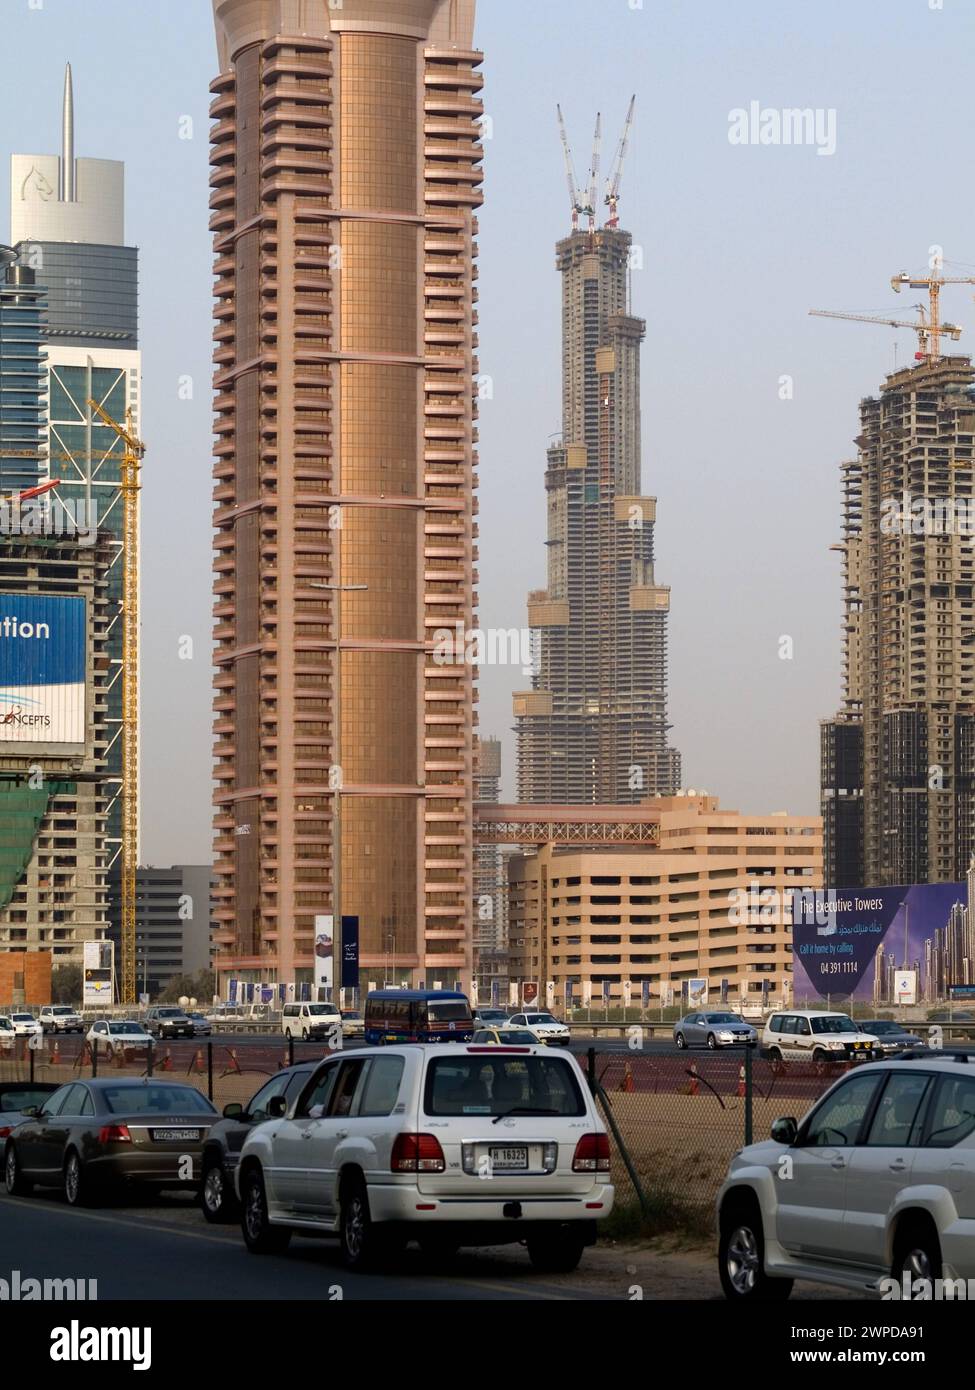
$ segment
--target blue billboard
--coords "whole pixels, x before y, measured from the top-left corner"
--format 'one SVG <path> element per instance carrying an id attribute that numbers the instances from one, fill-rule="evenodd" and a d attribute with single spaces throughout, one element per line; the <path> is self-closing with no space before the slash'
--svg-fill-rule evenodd
<path id="1" fill-rule="evenodd" d="M 932 1003 L 947 1000 L 955 987 L 975 983 L 975 913 L 970 920 L 966 882 L 957 882 L 868 889 L 810 890 L 794 894 L 792 902 L 794 997 L 850 996 L 880 1005 L 905 1002 L 903 976 L 912 976 L 916 1001 Z"/>
<path id="2" fill-rule="evenodd" d="M 86 627 L 86 603 L 83 597 L 0 593 L 0 745 L 35 744 L 85 744 Z"/>

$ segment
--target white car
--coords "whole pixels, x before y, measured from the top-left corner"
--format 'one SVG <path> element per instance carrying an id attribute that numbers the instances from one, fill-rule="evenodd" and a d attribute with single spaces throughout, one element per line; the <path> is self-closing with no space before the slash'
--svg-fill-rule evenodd
<path id="1" fill-rule="evenodd" d="M 137 1051 L 148 1052 L 153 1043 L 153 1038 L 140 1023 L 130 1020 L 97 1020 L 85 1036 L 93 1051 L 110 1058 L 117 1054 Z"/>
<path id="2" fill-rule="evenodd" d="M 860 1031 L 854 1021 L 844 1013 L 816 1010 L 791 1010 L 772 1014 L 765 1027 L 762 1039 L 762 1050 L 772 1063 L 807 1060 L 819 1065 L 834 1061 L 870 1061 L 883 1055 L 878 1040 L 874 1035 Z"/>
<path id="3" fill-rule="evenodd" d="M 73 1032 L 83 1032 L 84 1025 L 82 1017 L 73 1007 L 65 1005 L 48 1005 L 41 1008 L 39 1020 L 42 1030 L 49 1030 L 60 1033 Z"/>
<path id="4" fill-rule="evenodd" d="M 368 1268 L 384 1253 L 415 1239 L 429 1253 L 447 1255 L 461 1246 L 525 1242 L 534 1266 L 551 1272 L 575 1269 L 584 1248 L 595 1241 L 597 1219 L 610 1215 L 613 1204 L 609 1140 L 576 1059 L 543 1046 L 503 1047 L 466 1044 L 410 1044 L 365 1048 L 324 1059 L 295 1099 L 271 1098 L 268 1119 L 251 1130 L 244 1143 L 235 1176 L 246 1246 L 257 1254 L 284 1250 L 293 1233 L 338 1235 L 346 1265 L 354 1269 Z"/>
<path id="5" fill-rule="evenodd" d="M 10 1012 L 7 1016 L 14 1029 L 16 1036 L 21 1037 L 27 1037 L 44 1034 L 41 1023 L 29 1012 Z"/>
<path id="6" fill-rule="evenodd" d="M 719 1272 L 726 1297 L 733 1300 L 787 1298 L 796 1278 L 889 1297 L 903 1296 L 904 1280 L 975 1279 L 975 1069 L 969 1056 L 934 1051 L 910 1059 L 892 1060 L 860 1068 L 834 1084 L 800 1124 L 791 1115 L 773 1123 L 771 1140 L 747 1146 L 735 1156 L 718 1198 Z"/>
<path id="7" fill-rule="evenodd" d="M 570 1042 L 571 1034 L 569 1027 L 547 1012 L 528 1011 L 511 1016 L 505 1025 L 506 1028 L 528 1028 L 540 1038 L 547 1042 L 566 1045 Z"/>
<path id="8" fill-rule="evenodd" d="M 7 1049 L 13 1048 L 17 1035 L 13 1024 L 8 1015 L 0 1016 L 0 1047 Z"/>

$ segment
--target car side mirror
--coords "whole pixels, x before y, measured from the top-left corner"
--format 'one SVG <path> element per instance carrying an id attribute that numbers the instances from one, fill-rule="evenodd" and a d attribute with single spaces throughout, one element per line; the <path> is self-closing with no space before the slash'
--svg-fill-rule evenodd
<path id="1" fill-rule="evenodd" d="M 774 1141 L 791 1146 L 796 1141 L 798 1130 L 798 1124 L 795 1117 L 789 1116 L 779 1118 L 774 1121 L 771 1130 L 771 1136 Z"/>
<path id="2" fill-rule="evenodd" d="M 269 1118 L 281 1118 L 285 1115 L 287 1107 L 285 1096 L 275 1096 L 270 1099 L 267 1108 L 267 1114 Z"/>
<path id="3" fill-rule="evenodd" d="M 222 1112 L 224 1118 L 232 1119 L 240 1118 L 244 1113 L 242 1104 L 236 1102 L 232 1102 L 225 1105 Z"/>

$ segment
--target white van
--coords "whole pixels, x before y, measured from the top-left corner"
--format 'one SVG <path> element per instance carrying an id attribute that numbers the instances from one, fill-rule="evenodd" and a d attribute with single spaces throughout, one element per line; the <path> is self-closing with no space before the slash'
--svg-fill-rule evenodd
<path id="1" fill-rule="evenodd" d="M 318 1039 L 326 1037 L 336 1028 L 341 1032 L 341 1016 L 337 1006 L 331 1003 L 300 1002 L 285 1004 L 282 1013 L 282 1031 L 287 1038 Z"/>

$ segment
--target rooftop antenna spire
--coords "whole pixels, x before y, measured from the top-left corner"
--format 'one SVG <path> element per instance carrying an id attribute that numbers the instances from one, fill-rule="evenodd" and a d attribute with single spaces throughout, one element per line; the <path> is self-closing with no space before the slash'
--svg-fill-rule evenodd
<path id="1" fill-rule="evenodd" d="M 60 163 L 59 196 L 60 201 L 72 202 L 76 201 L 75 161 L 74 146 L 74 112 L 72 71 L 70 63 L 67 62 L 65 71 L 62 122 L 62 150 Z"/>

